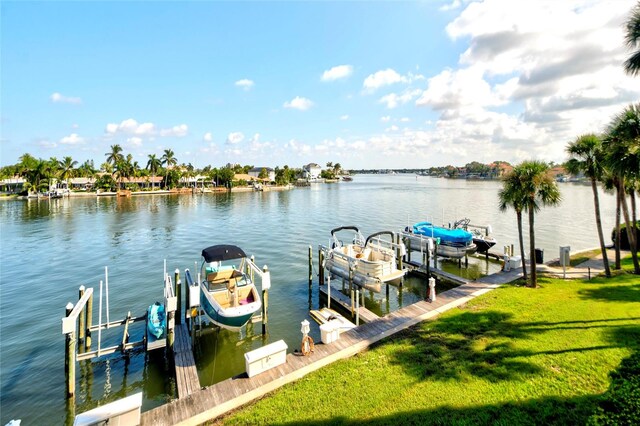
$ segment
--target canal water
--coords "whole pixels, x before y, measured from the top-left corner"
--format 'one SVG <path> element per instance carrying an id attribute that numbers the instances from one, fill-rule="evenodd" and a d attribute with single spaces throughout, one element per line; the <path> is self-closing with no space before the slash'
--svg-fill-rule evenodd
<path id="1" fill-rule="evenodd" d="M 381 230 L 397 231 L 412 223 L 427 220 L 444 224 L 466 216 L 475 224 L 491 224 L 500 250 L 503 245 L 518 244 L 515 212 L 500 213 L 497 207 L 498 181 L 449 180 L 409 175 L 357 175 L 352 183 L 320 184 L 283 191 L 188 195 L 153 195 L 128 198 L 89 197 L 42 201 L 0 201 L 0 425 L 12 419 L 22 419 L 24 424 L 59 424 L 71 421 L 74 414 L 142 390 L 145 410 L 163 403 L 175 396 L 175 385 L 162 356 L 148 356 L 139 350 L 125 360 L 119 354 L 78 364 L 75 408 L 70 408 L 65 399 L 64 344 L 60 323 L 67 303 L 77 301 L 79 285 L 95 288 L 94 314 L 97 322 L 99 282 L 109 267 L 109 320 L 123 319 L 129 311 L 135 316 L 143 316 L 149 304 L 162 299 L 163 262 L 166 258 L 168 270 L 193 268 L 203 248 L 213 244 L 236 244 L 255 257 L 258 266 L 267 265 L 272 273 L 269 312 L 269 335 L 261 336 L 259 322 L 240 333 L 207 330 L 199 341 L 196 355 L 201 385 L 207 385 L 244 372 L 244 353 L 274 340 L 285 339 L 291 352 L 301 344 L 300 321 L 308 318 L 309 307 L 318 308 L 317 278 L 310 303 L 308 288 L 308 246 L 313 246 L 314 274 L 317 274 L 317 244 L 329 245 L 329 230 L 342 225 L 358 225 L 365 236 Z M 545 259 L 557 257 L 559 245 L 570 245 L 573 251 L 598 246 L 590 185 L 560 184 L 563 200 L 560 207 L 543 209 L 536 216 L 536 246 L 544 250 Z M 408 278 L 400 290 L 392 286 L 389 295 L 367 293 L 367 307 L 381 314 L 425 297 L 425 285 L 421 279 Z M 457 264 L 444 264 L 449 271 L 473 277 L 494 271 L 499 266 L 474 259 L 469 269 L 458 270 Z M 600 194 L 606 236 L 613 225 L 615 203 L 612 195 Z M 117 344 L 122 338 L 122 327 L 103 332 L 101 347 Z M 141 338 L 142 326 L 133 329 L 131 340 Z M 318 342 L 319 330 L 312 321 L 312 337 Z M 97 337 L 94 333 L 93 349 L 97 348 Z"/>

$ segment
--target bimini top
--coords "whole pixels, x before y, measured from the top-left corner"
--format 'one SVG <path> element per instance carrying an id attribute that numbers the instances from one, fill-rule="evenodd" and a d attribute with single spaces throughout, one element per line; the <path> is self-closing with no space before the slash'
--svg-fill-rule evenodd
<path id="1" fill-rule="evenodd" d="M 246 256 L 245 252 L 240 248 L 236 246 L 232 245 L 215 245 L 209 247 L 202 250 L 202 255 L 204 258 L 205 262 L 221 261 L 241 258 L 245 258 Z"/>
<path id="2" fill-rule="evenodd" d="M 435 226 L 429 222 L 420 222 L 413 225 L 413 233 L 436 238 L 440 238 L 442 242 L 457 243 L 470 243 L 473 238 L 472 234 L 462 229 L 449 229 Z"/>

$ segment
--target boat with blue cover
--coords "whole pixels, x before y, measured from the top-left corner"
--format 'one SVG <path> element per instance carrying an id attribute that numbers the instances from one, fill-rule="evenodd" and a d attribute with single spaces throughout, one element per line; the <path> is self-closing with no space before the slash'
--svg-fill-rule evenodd
<path id="1" fill-rule="evenodd" d="M 201 306 L 207 317 L 214 323 L 219 326 L 233 331 L 237 331 L 246 324 L 256 312 L 260 311 L 262 304 L 257 290 L 249 273 L 251 267 L 255 267 L 242 249 L 234 245 L 214 245 L 202 250 L 203 259 L 201 269 L 202 280 L 200 284 L 200 298 Z"/>
<path id="2" fill-rule="evenodd" d="M 156 340 L 162 338 L 165 332 L 166 326 L 166 314 L 164 305 L 159 302 L 155 302 L 153 305 L 149 306 L 147 314 L 147 327 L 148 333 L 156 339 Z"/>
<path id="3" fill-rule="evenodd" d="M 411 232 L 415 235 L 419 235 L 429 237 L 434 239 L 439 242 L 436 246 L 436 254 L 441 257 L 460 258 L 475 253 L 477 248 L 473 241 L 473 234 L 463 229 L 452 229 L 436 226 L 429 222 L 418 222 L 412 226 Z"/>

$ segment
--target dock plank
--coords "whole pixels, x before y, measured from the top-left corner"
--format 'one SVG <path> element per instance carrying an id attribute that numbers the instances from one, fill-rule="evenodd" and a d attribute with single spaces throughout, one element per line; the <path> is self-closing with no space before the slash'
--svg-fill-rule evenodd
<path id="1" fill-rule="evenodd" d="M 200 385 L 195 362 L 191 346 L 190 338 L 186 324 L 181 324 L 176 326 L 175 331 L 175 337 L 173 350 L 177 392 L 178 390 L 178 399 L 183 398 L 201 389 Z"/>

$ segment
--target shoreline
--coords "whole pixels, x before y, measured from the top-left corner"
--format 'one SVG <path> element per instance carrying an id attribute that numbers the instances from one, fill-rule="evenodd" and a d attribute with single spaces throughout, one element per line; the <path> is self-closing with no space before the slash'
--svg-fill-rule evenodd
<path id="1" fill-rule="evenodd" d="M 195 190 L 192 188 L 183 188 L 171 190 L 139 191 L 131 191 L 125 194 L 121 194 L 117 192 L 71 192 L 63 194 L 62 198 L 82 198 L 93 197 L 97 198 L 106 197 L 116 197 L 120 196 L 126 198 L 133 196 L 166 195 L 184 195 L 207 194 L 232 193 L 255 192 L 263 192 L 289 190 L 295 188 L 295 186 L 268 186 L 259 191 L 252 187 L 221 188 L 200 190 L 202 189 Z M 44 195 L 37 197 L 31 197 L 14 194 L 1 194 L 0 200 L 51 200 L 48 196 Z M 59 197 L 52 199 L 61 199 Z"/>

